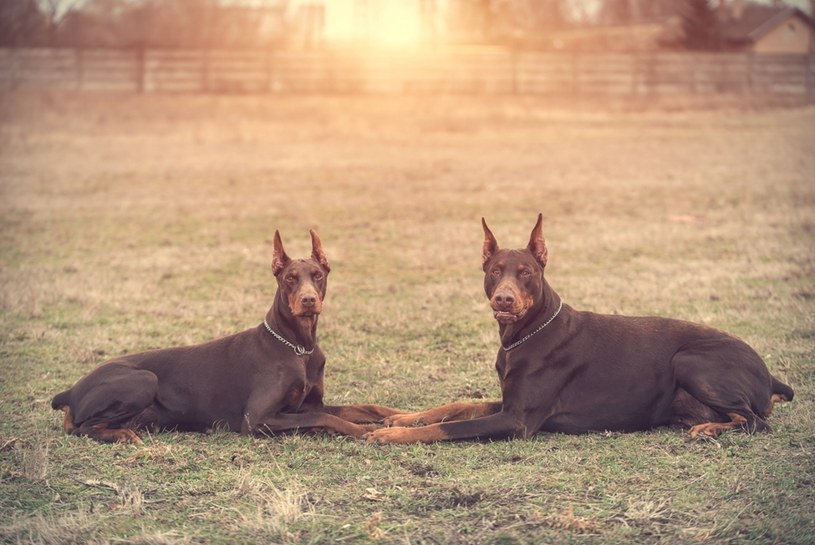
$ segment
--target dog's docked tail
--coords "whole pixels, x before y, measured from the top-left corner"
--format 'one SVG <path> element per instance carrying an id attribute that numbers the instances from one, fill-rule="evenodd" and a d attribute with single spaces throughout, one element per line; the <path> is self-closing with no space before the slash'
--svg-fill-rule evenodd
<path id="1" fill-rule="evenodd" d="M 69 397 L 70 389 L 62 392 L 56 395 L 53 399 L 51 403 L 52 409 L 57 410 L 61 409 L 69 404 Z"/>
<path id="2" fill-rule="evenodd" d="M 771 375 L 772 383 L 772 392 L 774 396 L 778 396 L 781 398 L 780 401 L 791 401 L 794 396 L 794 392 L 791 387 L 781 382 Z"/>

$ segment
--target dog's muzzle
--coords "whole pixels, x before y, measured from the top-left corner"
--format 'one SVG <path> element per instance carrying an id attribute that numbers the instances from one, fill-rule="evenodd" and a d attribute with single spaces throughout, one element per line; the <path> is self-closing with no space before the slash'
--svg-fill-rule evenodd
<path id="1" fill-rule="evenodd" d="M 316 292 L 301 293 L 297 298 L 292 310 L 295 315 L 301 317 L 310 317 L 319 315 L 322 310 L 322 301 Z"/>
<path id="2" fill-rule="evenodd" d="M 508 289 L 502 289 L 493 294 L 490 302 L 495 318 L 499 323 L 506 324 L 511 324 L 516 322 L 522 318 L 526 314 L 527 309 L 520 305 L 517 296 Z"/>

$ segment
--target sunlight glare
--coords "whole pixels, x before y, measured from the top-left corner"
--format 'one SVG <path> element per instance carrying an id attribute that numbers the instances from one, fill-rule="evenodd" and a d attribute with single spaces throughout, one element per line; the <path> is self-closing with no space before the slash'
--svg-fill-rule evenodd
<path id="1" fill-rule="evenodd" d="M 368 40 L 375 44 L 395 46 L 403 46 L 418 45 L 422 36 L 419 16 L 414 2 L 389 2 L 383 4 L 377 14 L 377 21 L 368 27 Z"/>
<path id="2" fill-rule="evenodd" d="M 406 47 L 419 46 L 424 39 L 419 0 L 332 0 L 325 4 L 326 10 L 325 32 L 327 41 L 331 43 L 363 46 Z"/>

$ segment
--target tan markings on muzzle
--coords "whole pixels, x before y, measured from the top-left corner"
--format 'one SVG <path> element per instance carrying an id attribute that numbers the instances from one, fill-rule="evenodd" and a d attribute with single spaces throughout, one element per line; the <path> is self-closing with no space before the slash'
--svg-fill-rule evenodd
<path id="1" fill-rule="evenodd" d="M 521 295 L 521 307 L 523 310 L 527 310 L 533 306 L 535 301 L 532 294 L 522 290 Z"/>
<path id="2" fill-rule="evenodd" d="M 306 313 L 319 314 L 322 310 L 322 299 L 319 293 L 312 284 L 308 284 L 303 286 L 298 290 L 289 295 L 288 300 L 289 306 L 292 312 L 296 316 Z M 314 298 L 314 305 L 308 306 L 303 304 L 305 298 L 310 296 Z"/>
<path id="3" fill-rule="evenodd" d="M 519 288 L 516 282 L 512 279 L 504 279 L 498 285 L 494 291 L 491 300 L 491 305 L 494 310 L 509 312 L 516 314 L 529 309 L 534 303 L 534 299 L 532 295 Z M 499 296 L 511 295 L 513 299 L 511 307 L 506 307 L 500 302 Z"/>

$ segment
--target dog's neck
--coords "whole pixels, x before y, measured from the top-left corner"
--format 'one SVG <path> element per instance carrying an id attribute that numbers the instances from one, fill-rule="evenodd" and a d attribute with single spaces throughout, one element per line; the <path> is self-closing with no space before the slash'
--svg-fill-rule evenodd
<path id="1" fill-rule="evenodd" d="M 266 316 L 266 322 L 282 336 L 291 342 L 302 346 L 307 350 L 313 349 L 317 342 L 316 330 L 317 330 L 318 315 L 299 317 L 294 315 L 291 311 L 283 295 L 278 291 L 273 305 L 268 312 Z"/>
<path id="2" fill-rule="evenodd" d="M 525 316 L 517 322 L 510 324 L 499 324 L 499 335 L 502 346 L 508 347 L 534 331 L 551 319 L 559 309 L 561 302 L 561 298 L 551 287 L 543 277 L 542 295 L 527 312 Z"/>

